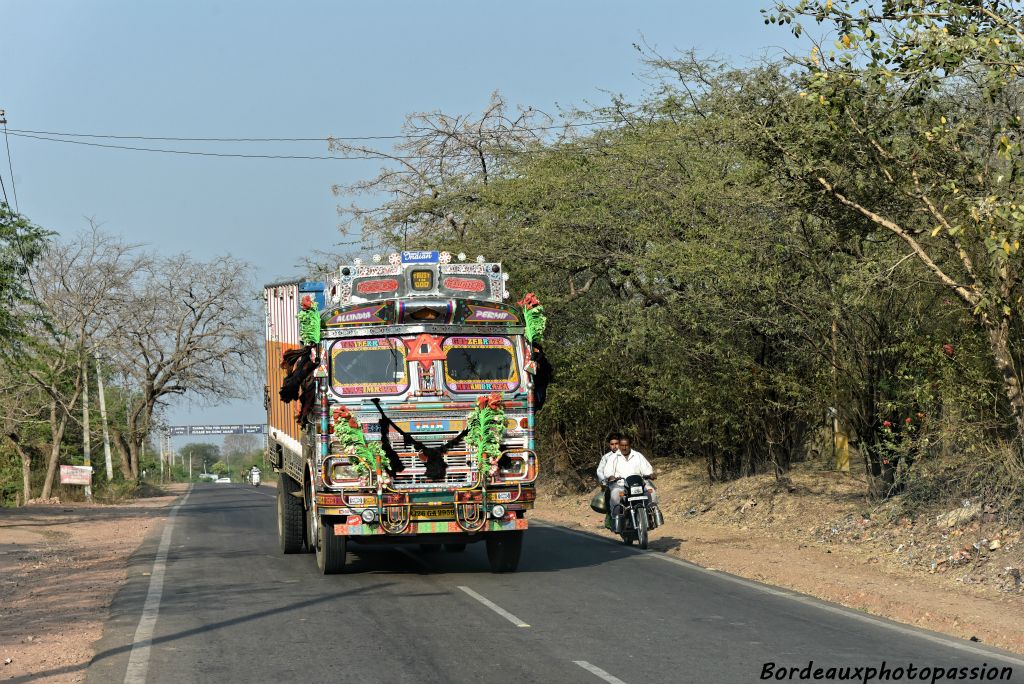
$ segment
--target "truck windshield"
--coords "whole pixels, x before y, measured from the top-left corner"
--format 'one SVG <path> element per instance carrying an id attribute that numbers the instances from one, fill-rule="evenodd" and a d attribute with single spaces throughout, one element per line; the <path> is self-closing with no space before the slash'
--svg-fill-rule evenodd
<path id="1" fill-rule="evenodd" d="M 506 338 L 494 337 L 485 338 L 450 338 L 444 342 L 445 357 L 445 378 L 448 385 L 458 391 L 511 390 L 518 385 L 518 370 L 512 342 Z"/>
<path id="2" fill-rule="evenodd" d="M 337 393 L 345 395 L 372 394 L 394 394 L 404 391 L 408 386 L 405 358 L 405 345 L 399 340 L 384 338 L 382 339 L 342 340 L 334 344 L 331 350 L 331 372 L 332 386 Z"/>

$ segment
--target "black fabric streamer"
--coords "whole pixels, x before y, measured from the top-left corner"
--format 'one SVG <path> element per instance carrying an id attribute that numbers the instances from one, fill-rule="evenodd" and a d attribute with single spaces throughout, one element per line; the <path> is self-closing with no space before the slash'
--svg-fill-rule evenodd
<path id="1" fill-rule="evenodd" d="M 394 448 L 389 437 L 389 422 L 386 417 L 382 417 L 378 422 L 381 436 L 381 445 L 384 453 L 390 463 L 390 467 L 386 471 L 393 477 L 396 473 L 404 471 L 405 466 L 398 453 Z"/>
<path id="2" fill-rule="evenodd" d="M 319 364 L 319 354 L 314 358 L 310 353 L 315 346 L 311 345 L 299 349 L 286 351 L 282 356 L 281 368 L 288 371 L 279 392 L 280 399 L 286 404 L 299 398 L 300 392 L 306 379 L 310 376 Z"/>
<path id="3" fill-rule="evenodd" d="M 426 478 L 435 481 L 444 479 L 447 468 L 444 455 L 469 433 L 467 428 L 446 443 L 438 447 L 430 447 L 416 439 L 414 436 L 403 430 L 384 413 L 379 399 L 375 398 L 371 399 L 381 416 L 379 423 L 382 437 L 382 446 L 392 463 L 401 462 L 391 444 L 388 435 L 391 428 L 401 434 L 405 442 L 426 458 Z M 401 468 L 394 471 L 399 472 Z"/>
<path id="4" fill-rule="evenodd" d="M 296 420 L 301 425 L 313 409 L 316 397 L 316 381 L 313 373 L 320 364 L 319 345 L 310 345 L 297 349 L 284 352 L 282 356 L 281 368 L 288 372 L 279 391 L 279 395 L 284 404 L 299 399 L 300 407 Z"/>

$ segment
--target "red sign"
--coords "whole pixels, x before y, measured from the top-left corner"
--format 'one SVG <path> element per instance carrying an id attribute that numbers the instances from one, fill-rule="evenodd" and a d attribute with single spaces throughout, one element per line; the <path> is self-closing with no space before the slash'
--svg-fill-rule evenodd
<path id="1" fill-rule="evenodd" d="M 375 294 L 398 291 L 398 281 L 395 279 L 380 279 L 378 280 L 370 280 L 359 282 L 356 286 L 356 292 L 362 294 Z"/>
<path id="2" fill-rule="evenodd" d="M 450 277 L 444 279 L 443 284 L 446 289 L 474 292 L 482 292 L 485 288 L 485 281 L 478 279 Z"/>
<path id="3" fill-rule="evenodd" d="M 60 476 L 60 480 L 61 484 L 87 485 L 91 484 L 91 479 L 92 471 L 91 467 L 83 466 L 61 465 Z"/>

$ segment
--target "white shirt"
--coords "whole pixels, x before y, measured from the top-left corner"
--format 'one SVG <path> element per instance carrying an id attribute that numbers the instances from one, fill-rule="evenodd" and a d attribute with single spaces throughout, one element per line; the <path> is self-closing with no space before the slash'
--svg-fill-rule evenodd
<path id="1" fill-rule="evenodd" d="M 618 450 L 606 452 L 602 457 L 596 471 L 598 480 L 600 484 L 606 484 L 606 479 L 603 474 L 602 474 L 605 466 L 610 458 L 614 455 L 618 454 Z"/>
<path id="2" fill-rule="evenodd" d="M 643 454 L 636 450 L 631 450 L 629 458 L 616 451 L 605 464 L 601 472 L 605 480 L 610 481 L 635 475 L 639 475 L 643 477 L 650 477 L 653 473 L 653 468 Z"/>

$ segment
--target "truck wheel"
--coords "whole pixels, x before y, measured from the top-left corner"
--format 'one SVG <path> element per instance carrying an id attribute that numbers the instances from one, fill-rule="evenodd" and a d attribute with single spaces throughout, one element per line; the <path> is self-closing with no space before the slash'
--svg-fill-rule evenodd
<path id="1" fill-rule="evenodd" d="M 457 553 L 464 552 L 467 546 L 467 543 L 449 543 L 444 545 L 445 551 Z"/>
<path id="2" fill-rule="evenodd" d="M 321 518 L 315 547 L 317 564 L 323 575 L 337 574 L 343 572 L 346 564 L 347 548 L 347 537 L 342 535 L 336 535 L 334 531 L 334 520 Z"/>
<path id="3" fill-rule="evenodd" d="M 284 554 L 291 554 L 298 553 L 302 550 L 305 536 L 305 522 L 302 501 L 290 493 L 297 490 L 297 484 L 289 477 L 282 475 L 279 480 L 279 484 L 277 492 L 277 509 L 279 540 L 281 549 Z"/>
<path id="4" fill-rule="evenodd" d="M 515 572 L 520 559 L 523 535 L 521 530 L 505 532 L 492 532 L 486 536 L 486 549 L 491 571 L 496 573 Z"/>

